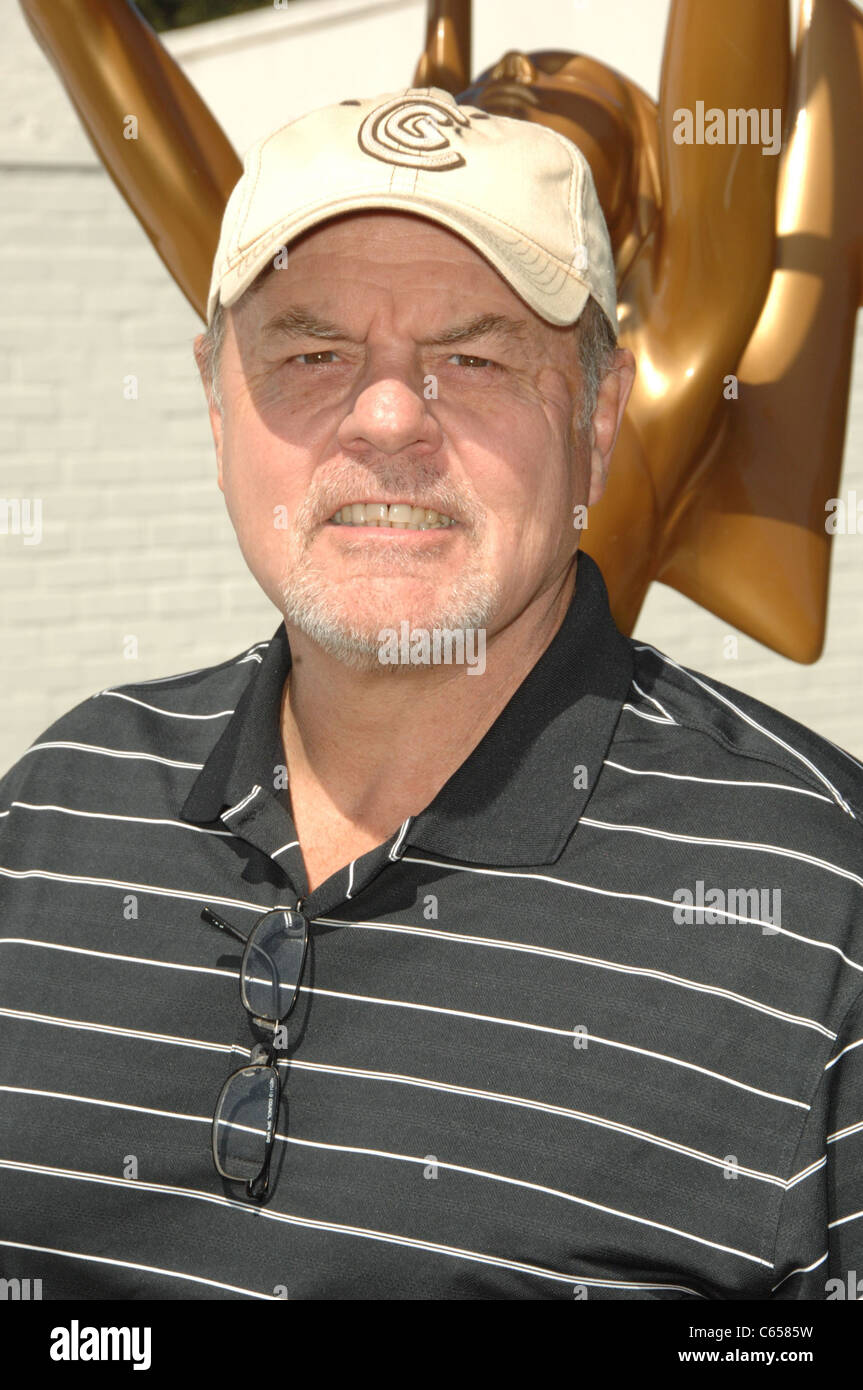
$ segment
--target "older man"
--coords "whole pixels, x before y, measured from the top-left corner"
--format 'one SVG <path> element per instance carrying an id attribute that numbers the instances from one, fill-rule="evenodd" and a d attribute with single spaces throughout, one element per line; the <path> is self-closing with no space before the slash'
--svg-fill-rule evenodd
<path id="1" fill-rule="evenodd" d="M 197 341 L 223 491 L 248 566 L 283 617 L 273 638 L 210 670 L 100 693 L 49 729 L 0 784 L 3 912 L 1 1158 L 7 1195 L 0 1244 L 7 1277 L 41 1278 L 45 1298 L 834 1298 L 863 1265 L 863 938 L 860 764 L 798 725 L 617 632 L 597 566 L 577 548 L 585 510 L 601 496 L 635 366 L 615 345 L 614 266 L 588 167 L 574 146 L 545 127 L 488 115 L 426 88 L 335 105 L 291 123 L 254 147 L 226 211 L 212 278 L 208 332 Z"/>

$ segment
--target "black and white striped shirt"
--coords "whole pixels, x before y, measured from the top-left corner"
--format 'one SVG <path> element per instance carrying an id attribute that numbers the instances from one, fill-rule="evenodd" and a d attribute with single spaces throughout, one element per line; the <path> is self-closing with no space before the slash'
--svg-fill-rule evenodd
<path id="1" fill-rule="evenodd" d="M 53 724 L 0 783 L 0 1264 L 3 1278 L 41 1279 L 44 1299 L 597 1299 L 828 1298 L 863 1267 L 863 766 L 792 720 L 618 633 L 597 566 L 582 554 L 575 598 L 558 634 L 474 752 L 424 811 L 308 895 L 285 783 L 278 705 L 291 658 L 284 630 L 219 667 L 100 693 Z M 301 991 L 290 1021 L 271 1200 L 259 1211 L 213 1171 L 209 1130 L 218 1090 L 256 1042 L 238 991 L 239 948 L 199 919 L 206 904 L 247 932 L 266 909 L 299 901 L 313 924 Z"/>

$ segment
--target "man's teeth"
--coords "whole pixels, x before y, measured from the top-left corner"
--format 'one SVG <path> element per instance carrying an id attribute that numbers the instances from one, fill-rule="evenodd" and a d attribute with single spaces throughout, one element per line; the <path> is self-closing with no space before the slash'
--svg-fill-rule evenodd
<path id="1" fill-rule="evenodd" d="M 340 508 L 330 520 L 331 524 L 358 525 L 420 530 L 445 528 L 455 524 L 452 519 L 434 510 L 404 504 L 354 503 Z"/>

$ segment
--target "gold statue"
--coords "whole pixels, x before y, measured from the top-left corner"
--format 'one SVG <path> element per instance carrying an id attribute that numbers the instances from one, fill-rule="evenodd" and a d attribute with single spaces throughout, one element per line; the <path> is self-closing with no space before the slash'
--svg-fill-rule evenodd
<path id="1" fill-rule="evenodd" d="M 639 371 L 616 449 L 605 498 L 592 510 L 582 543 L 601 566 L 619 628 L 631 632 L 650 582 L 660 579 L 775 651 L 803 663 L 818 659 L 824 640 L 831 537 L 824 524 L 840 478 L 856 312 L 863 299 L 863 183 L 858 178 L 863 127 L 863 17 L 848 0 L 803 0 L 793 63 L 787 0 L 726 0 L 720 7 L 697 0 L 671 0 L 658 104 L 616 70 L 568 52 L 510 53 L 470 83 L 471 0 L 429 0 L 427 43 L 412 84 L 442 87 L 479 108 L 549 125 L 579 144 L 591 165 L 615 252 L 621 345 L 634 351 Z M 130 0 L 20 0 L 29 24 L 54 64 L 105 165 L 180 287 L 202 316 L 223 207 L 242 167 L 220 127 Z M 142 138 L 124 139 L 124 118 L 135 113 Z M 721 116 L 724 143 L 711 142 Z"/>

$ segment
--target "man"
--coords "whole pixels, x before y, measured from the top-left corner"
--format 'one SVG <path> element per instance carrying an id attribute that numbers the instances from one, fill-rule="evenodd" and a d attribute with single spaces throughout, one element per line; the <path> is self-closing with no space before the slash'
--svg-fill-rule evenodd
<path id="1" fill-rule="evenodd" d="M 863 921 L 860 864 L 863 775 L 855 760 L 773 710 L 705 679 L 616 631 L 598 567 L 578 549 L 581 516 L 601 495 L 635 367 L 630 352 L 614 348 L 615 270 L 586 161 L 552 130 L 459 107 L 440 89 L 411 90 L 314 111 L 253 147 L 226 211 L 198 359 L 207 392 L 221 487 L 249 569 L 284 617 L 273 638 L 214 668 L 100 694 L 57 722 L 0 783 L 3 911 L 2 1255 L 6 1277 L 41 1278 L 47 1298 L 691 1299 L 840 1297 L 863 1264 Z"/>

